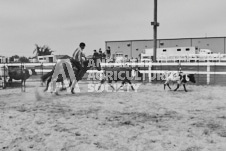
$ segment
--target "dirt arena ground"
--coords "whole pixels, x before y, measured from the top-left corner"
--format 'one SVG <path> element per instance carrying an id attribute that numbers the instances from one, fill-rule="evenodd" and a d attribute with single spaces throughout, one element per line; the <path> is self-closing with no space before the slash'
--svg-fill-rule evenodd
<path id="1" fill-rule="evenodd" d="M 21 93 L 21 88 L 9 88 L 5 90 L 0 90 L 0 151 L 106 151 L 104 150 L 112 151 L 226 151 L 226 87 L 220 86 L 187 86 L 188 92 L 184 92 L 182 86 L 178 92 L 163 90 L 163 85 L 157 84 L 152 84 L 140 85 L 137 92 L 127 91 L 125 87 L 121 92 L 89 92 L 88 84 L 79 84 L 80 91 L 73 95 L 66 92 L 60 92 L 61 96 L 55 96 L 50 93 L 44 92 L 39 83 L 33 84 L 29 83 L 25 93 Z"/>

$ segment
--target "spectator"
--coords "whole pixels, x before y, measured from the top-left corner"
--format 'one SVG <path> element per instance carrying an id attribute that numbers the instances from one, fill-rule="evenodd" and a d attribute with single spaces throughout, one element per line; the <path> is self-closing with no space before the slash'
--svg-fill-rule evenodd
<path id="1" fill-rule="evenodd" d="M 106 53 L 108 60 L 111 56 L 111 50 L 110 46 L 108 46 L 106 52 Z"/>
<path id="2" fill-rule="evenodd" d="M 125 55 L 124 60 L 124 62 L 129 62 L 129 60 L 128 55 Z"/>
<path id="3" fill-rule="evenodd" d="M 101 48 L 99 50 L 99 58 L 102 59 L 103 55 Z"/>
<path id="4" fill-rule="evenodd" d="M 141 60 L 141 52 L 139 55 L 139 60 Z"/>
<path id="5" fill-rule="evenodd" d="M 136 62 L 138 63 L 138 58 L 136 58 L 135 61 Z"/>
<path id="6" fill-rule="evenodd" d="M 105 59 L 106 59 L 106 54 L 104 53 L 106 52 L 102 53 L 102 58 Z"/>
<path id="7" fill-rule="evenodd" d="M 95 59 L 99 58 L 99 55 L 97 51 L 95 50 L 94 49 L 93 58 Z"/>

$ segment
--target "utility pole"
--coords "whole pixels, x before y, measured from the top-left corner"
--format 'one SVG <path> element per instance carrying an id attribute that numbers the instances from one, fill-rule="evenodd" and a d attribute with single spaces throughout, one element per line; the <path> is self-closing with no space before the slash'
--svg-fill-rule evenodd
<path id="1" fill-rule="evenodd" d="M 154 22 L 151 22 L 151 25 L 153 25 L 153 62 L 156 62 L 157 46 L 157 28 L 159 25 L 159 23 L 157 21 L 157 0 L 154 0 Z"/>

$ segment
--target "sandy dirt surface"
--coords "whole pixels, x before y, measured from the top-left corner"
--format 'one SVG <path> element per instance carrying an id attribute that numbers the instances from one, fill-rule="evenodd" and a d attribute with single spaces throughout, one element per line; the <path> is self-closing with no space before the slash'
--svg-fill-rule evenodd
<path id="1" fill-rule="evenodd" d="M 157 84 L 151 84 L 141 85 L 136 93 L 131 91 L 127 92 L 125 86 L 124 91 L 118 92 L 88 92 L 87 84 L 79 84 L 80 92 L 73 95 L 66 92 L 60 92 L 61 96 L 54 96 L 53 94 L 41 91 L 44 89 L 39 83 L 29 85 L 23 94 L 20 88 L 9 88 L 5 90 L 0 90 L 0 151 L 103 151 L 107 150 L 112 151 L 226 151 L 226 87 L 216 86 L 187 86 L 188 92 L 184 92 L 182 87 L 176 92 L 167 90 L 163 91 L 163 85 Z"/>

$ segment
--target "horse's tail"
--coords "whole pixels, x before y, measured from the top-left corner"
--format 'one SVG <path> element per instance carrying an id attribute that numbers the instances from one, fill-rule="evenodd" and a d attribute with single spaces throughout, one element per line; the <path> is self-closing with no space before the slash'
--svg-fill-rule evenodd
<path id="1" fill-rule="evenodd" d="M 45 82 L 47 78 L 48 78 L 53 75 L 53 69 L 52 71 L 47 73 L 42 76 L 41 77 L 42 82 Z"/>

